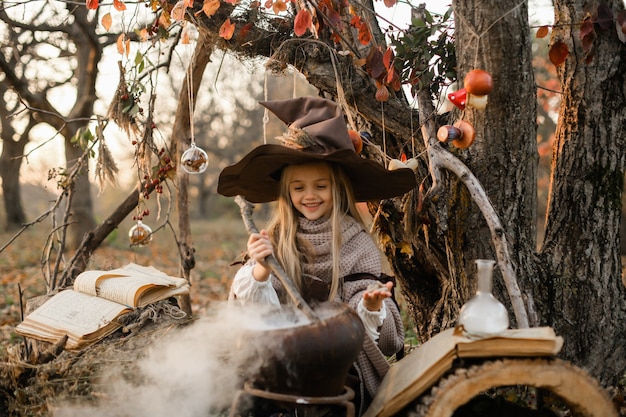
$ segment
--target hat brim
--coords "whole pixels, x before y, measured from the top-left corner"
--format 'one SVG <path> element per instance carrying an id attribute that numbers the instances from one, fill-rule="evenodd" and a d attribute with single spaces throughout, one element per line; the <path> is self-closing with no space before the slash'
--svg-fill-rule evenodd
<path id="1" fill-rule="evenodd" d="M 255 148 L 236 164 L 226 167 L 220 174 L 218 182 L 218 193 L 225 196 L 230 197 L 241 195 L 247 200 L 253 203 L 263 203 L 277 200 L 279 195 L 280 171 L 287 166 L 319 161 L 323 161 L 336 164 L 343 168 L 352 185 L 355 198 L 358 202 L 367 201 L 375 201 L 395 197 L 405 193 L 416 187 L 416 180 L 414 172 L 409 167 L 390 171 L 376 162 L 361 157 L 352 150 L 346 149 L 337 150 L 328 154 L 315 154 L 307 153 L 280 145 L 266 144 Z"/>

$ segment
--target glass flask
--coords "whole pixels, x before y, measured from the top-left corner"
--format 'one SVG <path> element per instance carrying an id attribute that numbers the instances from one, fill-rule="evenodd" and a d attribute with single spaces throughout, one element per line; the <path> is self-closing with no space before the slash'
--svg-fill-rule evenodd
<path id="1" fill-rule="evenodd" d="M 487 336 L 500 333 L 508 329 L 509 325 L 508 313 L 504 305 L 495 298 L 492 293 L 492 289 L 493 269 L 495 264 L 495 260 L 480 259 L 476 259 L 477 273 L 477 290 L 475 295 L 467 302 L 462 307 L 460 311 L 459 324 L 463 326 L 465 332 L 471 336 Z"/>
<path id="2" fill-rule="evenodd" d="M 147 245 L 151 242 L 152 238 L 152 231 L 150 227 L 146 225 L 139 219 L 136 224 L 129 230 L 129 239 L 132 245 Z"/>
<path id="3" fill-rule="evenodd" d="M 184 171 L 190 174 L 200 174 L 206 171 L 208 167 L 208 156 L 206 152 L 202 149 L 196 146 L 195 143 L 192 143 L 189 149 L 184 152 L 181 157 L 181 165 Z"/>

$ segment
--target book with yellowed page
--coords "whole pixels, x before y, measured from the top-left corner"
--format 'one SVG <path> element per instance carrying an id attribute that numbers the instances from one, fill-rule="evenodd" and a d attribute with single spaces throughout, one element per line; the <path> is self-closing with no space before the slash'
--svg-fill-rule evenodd
<path id="1" fill-rule="evenodd" d="M 562 349 L 563 339 L 549 327 L 541 327 L 522 329 L 510 329 L 497 335 L 480 338 L 470 338 L 465 336 L 461 327 L 448 329 L 438 334 L 393 364 L 384 378 L 378 391 L 363 417 L 383 417 L 392 416 L 431 387 L 448 371 L 452 368 L 454 360 L 460 358 L 519 357 L 554 356 Z"/>
<path id="2" fill-rule="evenodd" d="M 15 329 L 17 334 L 52 343 L 67 335 L 66 349 L 71 350 L 80 349 L 98 341 L 117 330 L 121 326 L 117 319 L 122 315 L 147 305 L 170 297 L 189 293 L 189 285 L 186 279 L 167 275 L 155 268 L 130 263 L 124 267 L 108 271 L 91 270 L 82 272 L 75 280 L 73 288 L 60 291 L 28 315 Z"/>

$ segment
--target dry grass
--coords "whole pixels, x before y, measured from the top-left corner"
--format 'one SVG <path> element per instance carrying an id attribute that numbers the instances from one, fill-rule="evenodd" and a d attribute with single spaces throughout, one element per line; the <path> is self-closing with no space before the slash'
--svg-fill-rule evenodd
<path id="1" fill-rule="evenodd" d="M 200 315 L 204 313 L 212 300 L 222 300 L 226 298 L 229 284 L 237 268 L 228 266 L 245 248 L 246 232 L 240 219 L 226 218 L 213 221 L 197 221 L 192 224 L 192 231 L 195 250 L 196 265 L 191 274 L 192 289 L 191 294 L 193 313 Z M 0 359 L 5 356 L 7 345 L 19 342 L 20 338 L 14 334 L 13 329 L 21 320 L 20 301 L 20 289 L 24 303 L 30 298 L 46 293 L 46 286 L 41 264 L 42 251 L 48 231 L 44 225 L 40 225 L 25 232 L 0 254 L 0 336 L 2 340 L 0 344 Z M 89 269 L 113 269 L 131 262 L 143 265 L 150 265 L 171 275 L 179 275 L 179 257 L 175 241 L 170 232 L 163 230 L 159 231 L 149 245 L 142 247 L 130 247 L 126 230 L 118 230 L 93 254 Z M 12 234 L 2 233 L 0 237 L 1 247 L 11 238 Z"/>

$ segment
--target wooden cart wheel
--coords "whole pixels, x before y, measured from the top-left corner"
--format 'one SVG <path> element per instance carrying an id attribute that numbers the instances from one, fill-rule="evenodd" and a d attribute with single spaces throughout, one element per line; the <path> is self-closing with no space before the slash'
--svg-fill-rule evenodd
<path id="1" fill-rule="evenodd" d="M 451 417 L 457 409 L 481 393 L 497 387 L 522 385 L 545 389 L 557 395 L 570 409 L 574 417 L 617 417 L 618 415 L 608 395 L 588 373 L 563 360 L 550 358 L 541 359 L 504 359 L 484 362 L 470 367 L 457 369 L 456 372 L 441 380 L 429 393 L 424 395 L 409 415 L 416 417 Z"/>

